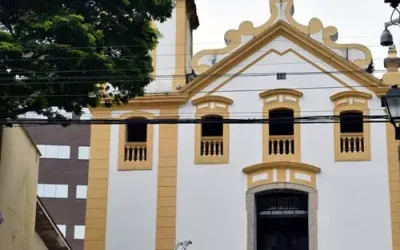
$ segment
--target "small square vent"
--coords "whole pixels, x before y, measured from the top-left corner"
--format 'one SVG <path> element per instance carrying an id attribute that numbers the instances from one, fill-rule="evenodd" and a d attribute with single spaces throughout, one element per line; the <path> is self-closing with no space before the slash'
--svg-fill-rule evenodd
<path id="1" fill-rule="evenodd" d="M 277 73 L 277 80 L 286 80 L 286 73 Z"/>

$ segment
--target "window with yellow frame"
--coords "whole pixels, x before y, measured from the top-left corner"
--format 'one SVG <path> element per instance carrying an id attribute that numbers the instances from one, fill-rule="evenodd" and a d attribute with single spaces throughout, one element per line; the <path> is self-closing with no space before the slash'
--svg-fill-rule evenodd
<path id="1" fill-rule="evenodd" d="M 355 91 L 343 91 L 335 94 L 331 96 L 331 99 L 334 103 L 334 115 L 339 117 L 339 122 L 334 124 L 334 147 L 335 161 L 371 161 L 370 142 L 370 124 L 364 121 L 363 116 L 369 115 L 369 108 L 368 101 L 372 96 L 371 94 Z"/>
<path id="2" fill-rule="evenodd" d="M 229 124 L 223 124 L 221 121 L 229 118 L 229 107 L 233 102 L 231 99 L 220 96 L 205 96 L 192 101 L 192 103 L 196 108 L 196 119 L 203 119 L 203 123 L 195 125 L 195 164 L 225 164 L 229 163 Z"/>
<path id="3" fill-rule="evenodd" d="M 153 125 L 146 123 L 146 120 L 155 118 L 153 114 L 141 111 L 133 111 L 128 113 L 123 114 L 120 118 L 128 121 L 127 124 L 119 125 L 119 153 L 118 170 L 122 171 L 143 170 L 152 170 L 153 146 Z"/>

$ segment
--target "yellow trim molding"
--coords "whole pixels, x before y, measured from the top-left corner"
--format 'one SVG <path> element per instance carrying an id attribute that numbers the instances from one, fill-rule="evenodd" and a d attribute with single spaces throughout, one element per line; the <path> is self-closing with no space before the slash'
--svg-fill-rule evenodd
<path id="1" fill-rule="evenodd" d="M 280 56 L 282 56 L 286 54 L 291 53 L 297 56 L 306 62 L 312 65 L 316 68 L 330 77 L 339 83 L 343 86 L 351 90 L 355 90 L 354 88 L 343 81 L 341 80 L 332 73 L 325 70 L 321 67 L 293 49 L 289 49 L 283 52 L 280 52 L 274 49 L 271 49 L 252 62 L 223 82 L 217 86 L 208 93 L 205 95 L 210 95 L 216 92 L 224 86 L 240 75 L 242 73 L 261 60 L 270 54 L 274 53 Z"/>
<path id="2" fill-rule="evenodd" d="M 147 125 L 147 140 L 142 144 L 145 146 L 147 155 L 145 161 L 124 161 L 125 148 L 126 144 L 126 135 L 127 125 L 123 124 L 124 125 L 119 125 L 119 140 L 118 145 L 119 149 L 118 160 L 118 170 L 121 171 L 144 170 L 151 170 L 153 166 L 153 139 L 154 127 L 151 123 Z M 120 119 L 139 118 L 154 119 L 154 115 L 151 113 L 143 111 L 130 111 L 132 112 L 122 114 L 119 118 Z"/>
<path id="3" fill-rule="evenodd" d="M 334 139 L 335 161 L 371 161 L 370 142 L 370 123 L 364 121 L 363 126 L 363 133 L 341 133 L 340 128 L 340 123 L 334 123 Z M 368 101 L 372 96 L 370 94 L 357 91 L 343 91 L 335 94 L 331 96 L 331 99 L 334 103 L 334 115 L 339 116 L 342 112 L 347 111 L 355 111 L 362 112 L 364 116 L 369 114 L 369 110 Z M 341 150 L 342 146 L 349 148 L 355 147 L 356 140 L 362 140 L 363 142 L 364 148 L 362 152 L 356 152 L 356 150 L 347 152 Z"/>
<path id="4" fill-rule="evenodd" d="M 177 170 L 178 124 L 163 124 L 159 126 L 159 152 L 158 167 L 157 190 L 156 241 L 156 250 L 160 250 L 173 249 L 176 242 L 176 204 Z M 178 116 L 178 107 L 163 107 L 165 108 L 160 110 L 160 116 L 165 117 L 173 115 L 174 116 Z"/>
<path id="5" fill-rule="evenodd" d="M 229 163 L 229 148 L 230 140 L 229 124 L 223 124 L 223 134 L 222 138 L 202 138 L 201 129 L 202 124 L 195 124 L 195 153 L 194 151 L 195 158 L 195 164 L 200 165 L 204 164 L 208 165 L 213 164 L 225 164 Z M 196 113 L 195 118 L 200 119 L 206 116 L 213 115 L 221 116 L 224 120 L 229 118 L 229 107 L 234 101 L 226 97 L 218 96 L 204 96 L 206 97 L 201 97 L 192 101 L 192 103 L 196 108 Z M 222 142 L 223 155 L 201 155 L 202 144 L 208 143 Z"/>
<path id="6" fill-rule="evenodd" d="M 336 101 L 340 99 L 349 98 L 356 98 L 367 99 L 371 99 L 372 97 L 372 95 L 371 94 L 358 91 L 345 91 L 334 94 L 329 98 L 333 101 Z"/>
<path id="7" fill-rule="evenodd" d="M 107 211 L 108 189 L 109 164 L 110 144 L 110 125 L 92 125 L 91 127 L 89 171 L 88 176 L 88 186 L 86 206 L 86 223 L 84 249 L 87 250 L 105 250 L 106 230 Z M 92 115 L 94 119 L 109 119 L 111 116 L 111 111 L 99 112 L 94 111 Z"/>
<path id="8" fill-rule="evenodd" d="M 318 33 L 322 34 L 323 40 L 322 38 L 323 45 L 330 49 L 337 49 L 346 51 L 351 50 L 359 50 L 364 55 L 352 61 L 355 64 L 361 68 L 367 68 L 372 59 L 372 55 L 370 51 L 366 46 L 359 44 L 337 44 L 338 32 L 336 28 L 332 26 L 330 26 L 324 29 L 322 22 L 317 18 L 312 18 L 309 22 L 308 26 L 300 24 L 293 18 L 294 12 L 294 5 L 293 0 L 270 0 L 270 6 L 271 18 L 265 23 L 258 27 L 254 27 L 253 23 L 249 21 L 242 22 L 239 26 L 239 30 L 228 30 L 225 34 L 226 47 L 221 49 L 204 50 L 197 53 L 194 57 L 192 62 L 192 66 L 197 73 L 200 74 L 205 72 L 212 67 L 206 64 L 201 64 L 200 62 L 203 57 L 208 55 L 215 56 L 227 56 L 244 44 L 242 37 L 245 36 L 258 36 L 278 22 L 285 19 L 296 31 L 308 36 L 314 36 L 318 39 Z"/>
<path id="9" fill-rule="evenodd" d="M 300 162 L 300 124 L 294 124 L 294 134 L 290 136 L 269 136 L 269 124 L 264 122 L 263 127 L 263 162 L 272 162 L 287 161 Z M 292 89 L 273 89 L 260 93 L 260 97 L 263 99 L 263 118 L 268 120 L 269 116 L 269 111 L 277 109 L 289 109 L 293 110 L 294 118 L 300 116 L 300 104 L 299 106 L 300 98 L 304 95 L 300 92 Z M 292 145 L 292 140 L 295 147 L 289 146 L 289 154 L 280 154 L 279 151 L 280 146 L 280 141 L 288 142 L 289 145 Z M 278 145 L 276 145 L 278 153 L 277 154 L 271 153 L 270 145 L 275 145 L 274 141 Z"/>
<path id="10" fill-rule="evenodd" d="M 247 176 L 247 181 L 248 189 L 268 184 L 275 183 L 293 183 L 308 186 L 316 189 L 316 176 L 321 170 L 320 168 L 307 164 L 296 162 L 267 162 L 254 165 L 247 167 L 242 170 Z"/>
<path id="11" fill-rule="evenodd" d="M 388 161 L 388 167 L 389 189 L 390 198 L 391 218 L 392 246 L 392 250 L 400 249 L 400 172 L 398 156 L 399 148 L 399 143 L 395 139 L 395 132 L 392 124 L 387 123 L 386 126 L 387 153 Z"/>
<path id="12" fill-rule="evenodd" d="M 286 95 L 298 97 L 302 97 L 303 95 L 303 93 L 299 91 L 292 89 L 284 89 L 280 88 L 282 89 L 274 89 L 265 91 L 259 94 L 260 98 L 264 99 L 275 96 L 280 95 Z"/>
<path id="13" fill-rule="evenodd" d="M 223 76 L 246 59 L 257 52 L 267 44 L 276 38 L 282 36 L 293 42 L 309 53 L 330 65 L 336 70 L 340 72 L 344 72 L 343 74 L 371 91 L 377 93 L 383 88 L 388 89 L 383 85 L 381 81 L 352 63 L 348 61 L 333 51 L 294 28 L 284 21 L 278 21 L 246 44 L 239 48 L 233 53 L 223 59 L 216 65 L 207 70 L 202 77 L 197 78 L 180 90 L 180 93 L 190 93 L 189 97 L 202 90 L 218 79 L 216 76 Z M 268 54 L 277 51 L 271 50 L 260 57 L 244 69 L 234 75 L 225 82 L 228 82 L 242 73 L 246 69 L 260 60 Z M 344 82 L 314 63 L 312 64 L 318 69 L 336 79 L 343 84 Z M 292 49 L 290 52 L 295 53 L 303 59 L 307 59 Z M 283 54 L 279 52 L 277 54 Z"/>
<path id="14" fill-rule="evenodd" d="M 211 102 L 215 102 L 229 105 L 233 104 L 233 100 L 229 98 L 221 96 L 205 96 L 196 99 L 192 101 L 192 104 L 196 106 L 202 104 Z"/>

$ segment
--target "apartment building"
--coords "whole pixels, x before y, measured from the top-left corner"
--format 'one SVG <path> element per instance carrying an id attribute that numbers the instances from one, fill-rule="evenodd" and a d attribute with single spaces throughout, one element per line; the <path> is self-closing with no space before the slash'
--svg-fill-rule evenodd
<path id="1" fill-rule="evenodd" d="M 65 128 L 58 125 L 46 125 L 44 126 L 29 126 L 26 128 L 42 154 L 40 161 L 38 186 L 37 193 L 46 207 L 49 211 L 61 232 L 62 232 L 74 250 L 83 250 L 85 234 L 85 217 L 88 175 L 88 163 L 90 148 L 90 125 L 72 125 Z M 39 118 L 36 116 L 32 117 L 32 114 L 27 114 L 25 118 Z"/>

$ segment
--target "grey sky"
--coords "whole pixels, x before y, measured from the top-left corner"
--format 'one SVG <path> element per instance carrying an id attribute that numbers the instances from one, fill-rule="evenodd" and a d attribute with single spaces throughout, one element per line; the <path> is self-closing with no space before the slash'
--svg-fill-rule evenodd
<path id="1" fill-rule="evenodd" d="M 294 0 L 295 8 L 295 19 L 300 23 L 307 24 L 311 18 L 316 17 L 320 19 L 325 27 L 330 26 L 335 26 L 339 32 L 339 43 L 361 43 L 367 46 L 371 49 L 373 56 L 376 70 L 383 70 L 383 60 L 387 55 L 387 49 L 380 46 L 380 36 L 384 27 L 384 22 L 389 21 L 392 9 L 388 4 L 384 4 L 384 0 Z M 194 52 L 204 49 L 224 47 L 224 35 L 227 30 L 232 29 L 237 29 L 241 22 L 247 20 L 251 21 L 257 26 L 268 20 L 270 16 L 269 7 L 269 0 L 196 0 L 200 22 L 200 26 L 194 34 Z M 400 27 L 393 26 L 390 29 L 393 35 L 395 43 L 400 51 Z M 394 18 L 399 17 L 396 13 Z M 383 72 L 376 72 L 380 75 Z"/>

